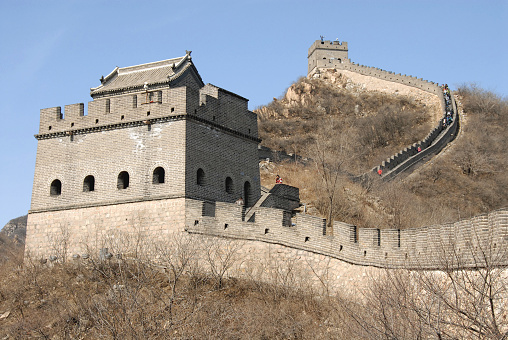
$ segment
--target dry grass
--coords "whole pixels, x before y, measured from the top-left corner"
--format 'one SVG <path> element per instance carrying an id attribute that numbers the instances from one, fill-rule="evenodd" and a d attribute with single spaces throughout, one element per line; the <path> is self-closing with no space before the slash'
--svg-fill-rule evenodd
<path id="1" fill-rule="evenodd" d="M 41 266 L 28 262 L 23 266 L 12 258 L 0 264 L 0 339 L 7 339 L 295 339 L 377 339 L 466 338 L 499 339 L 508 334 L 508 325 L 506 317 L 506 269 L 490 266 L 490 261 L 482 262 L 486 267 L 481 270 L 463 270 L 440 272 L 389 270 L 376 277 L 365 277 L 367 287 L 358 296 L 327 290 L 323 295 L 284 280 L 262 281 L 224 277 L 219 286 L 217 276 L 185 258 L 193 259 L 194 243 L 185 243 L 167 244 L 157 263 L 136 259 L 86 260 Z M 455 263 L 461 259 L 444 257 L 443 264 L 447 260 Z M 235 258 L 237 265 L 243 259 Z M 295 257 L 294 264 L 302 261 Z M 227 242 L 217 238 L 216 242 Z"/>
<path id="2" fill-rule="evenodd" d="M 354 335 L 348 327 L 330 322 L 330 304 L 310 291 L 245 279 L 223 278 L 220 287 L 213 273 L 189 264 L 178 268 L 185 268 L 177 278 L 169 265 L 164 269 L 148 261 L 113 259 L 106 262 L 95 259 L 72 263 L 68 263 L 45 266 L 30 264 L 19 266 L 13 261 L 4 262 L 0 267 L 0 314 L 9 312 L 8 316 L 0 320 L 0 339 L 50 338 L 55 339 L 165 339 L 169 338 L 194 339 L 309 339 L 350 338 Z M 189 245 L 166 245 L 173 255 L 190 250 Z M 333 322 L 343 322 L 342 317 Z"/>
<path id="3" fill-rule="evenodd" d="M 424 137 L 430 129 L 429 113 L 424 105 L 416 102 L 410 98 L 398 95 L 392 96 L 376 92 L 364 92 L 357 94 L 343 88 L 334 86 L 322 80 L 302 78 L 291 86 L 292 91 L 300 95 L 300 101 L 289 103 L 286 99 L 276 100 L 258 111 L 259 119 L 259 134 L 263 141 L 262 144 L 274 149 L 305 156 L 312 157 L 314 146 L 317 140 L 324 139 L 328 140 L 335 139 L 340 135 L 348 135 L 348 151 L 351 156 L 345 167 L 349 172 L 360 174 L 370 169 L 392 154 Z"/>
<path id="4" fill-rule="evenodd" d="M 467 120 L 461 122 L 461 133 L 448 149 L 409 177 L 382 184 L 374 177 L 367 187 L 361 187 L 343 176 L 338 183 L 337 197 L 332 218 L 361 226 L 381 228 L 407 228 L 451 222 L 508 206 L 508 149 L 505 144 L 508 133 L 508 100 L 474 86 L 461 86 L 459 93 Z M 313 147 L 321 140 L 338 140 L 334 133 L 341 136 L 341 141 L 347 140 L 348 158 L 342 167 L 349 173 L 358 173 L 365 171 L 385 157 L 394 153 L 402 145 L 408 145 L 411 140 L 403 137 L 412 133 L 414 124 L 420 126 L 418 120 L 404 119 L 405 115 L 391 117 L 391 110 L 381 110 L 379 115 L 371 114 L 365 117 L 354 115 L 340 115 L 330 116 L 323 113 L 312 119 L 305 120 L 295 116 L 283 119 L 278 116 L 261 118 L 261 129 L 265 139 L 271 146 L 299 152 L 311 158 L 316 158 Z M 262 184 L 271 187 L 276 173 L 280 174 L 286 183 L 300 188 L 302 202 L 307 203 L 311 214 L 327 217 L 329 211 L 326 207 L 325 186 L 320 177 L 315 161 L 309 161 L 306 166 L 302 164 L 276 164 L 271 171 L 262 171 Z M 280 100 L 275 104 L 283 108 Z M 370 123 L 377 128 L 368 129 Z M 390 144 L 390 140 L 395 140 L 395 144 Z"/>

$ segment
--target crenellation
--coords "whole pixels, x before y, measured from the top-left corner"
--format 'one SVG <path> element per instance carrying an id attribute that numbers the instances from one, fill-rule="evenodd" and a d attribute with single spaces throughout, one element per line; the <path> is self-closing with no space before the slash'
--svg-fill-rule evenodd
<path id="1" fill-rule="evenodd" d="M 325 219 L 295 212 L 300 204 L 298 188 L 280 184 L 261 190 L 259 177 L 257 116 L 248 109 L 248 99 L 210 84 L 204 85 L 187 52 L 184 57 L 124 68 L 116 68 L 91 91 L 92 101 L 88 103 L 88 114 L 84 115 L 84 104 L 67 105 L 63 116 L 60 107 L 42 109 L 31 208 L 28 219 L 26 253 L 39 258 L 55 257 L 59 259 L 101 251 L 106 248 L 112 254 L 127 255 L 137 250 L 131 241 L 122 244 L 119 240 L 141 240 L 147 251 L 153 251 L 154 244 L 166 244 L 170 235 L 182 232 L 243 240 L 258 253 L 269 252 L 272 246 L 284 254 L 288 248 L 306 259 L 311 254 L 363 266 L 428 269 L 441 268 L 443 256 L 460 253 L 463 262 L 453 265 L 465 267 L 477 267 L 476 256 L 495 239 L 494 248 L 505 249 L 508 241 L 508 211 L 500 210 L 459 222 L 408 229 L 384 228 L 362 228 L 335 220 L 329 228 Z M 347 56 L 347 42 L 317 41 L 309 48 L 309 72 L 321 67 L 346 70 L 422 89 L 431 93 L 442 94 L 436 84 L 413 77 L 355 64 Z M 437 135 L 452 136 L 457 129 L 453 125 L 448 128 L 436 127 L 422 141 L 405 148 L 387 159 L 375 168 L 395 171 L 412 157 L 423 159 L 445 143 Z M 234 203 L 241 197 L 245 200 L 243 205 Z"/>

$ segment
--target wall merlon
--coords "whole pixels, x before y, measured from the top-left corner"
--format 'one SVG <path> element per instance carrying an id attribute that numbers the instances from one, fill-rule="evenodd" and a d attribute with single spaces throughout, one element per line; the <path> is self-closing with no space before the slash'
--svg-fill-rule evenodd
<path id="1" fill-rule="evenodd" d="M 77 103 L 79 104 L 75 104 L 65 105 L 64 114 L 64 119 L 68 119 L 67 120 L 76 118 L 84 116 L 84 104 L 82 103 Z"/>

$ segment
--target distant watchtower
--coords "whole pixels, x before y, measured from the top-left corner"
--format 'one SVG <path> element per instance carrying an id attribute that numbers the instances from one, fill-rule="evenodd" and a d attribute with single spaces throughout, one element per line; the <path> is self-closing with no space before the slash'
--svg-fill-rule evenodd
<path id="1" fill-rule="evenodd" d="M 308 74 L 311 74 L 316 68 L 323 67 L 333 67 L 334 64 L 339 64 L 344 62 L 348 62 L 348 42 L 332 41 L 326 41 L 322 40 L 316 40 L 311 46 L 308 51 Z"/>

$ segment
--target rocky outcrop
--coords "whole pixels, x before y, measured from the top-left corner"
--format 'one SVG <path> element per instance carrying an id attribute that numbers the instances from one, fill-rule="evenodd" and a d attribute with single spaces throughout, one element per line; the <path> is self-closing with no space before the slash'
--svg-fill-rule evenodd
<path id="1" fill-rule="evenodd" d="M 11 220 L 6 224 L 0 232 L 16 242 L 16 243 L 23 244 L 25 243 L 26 232 L 27 222 L 27 215 L 24 215 Z"/>

